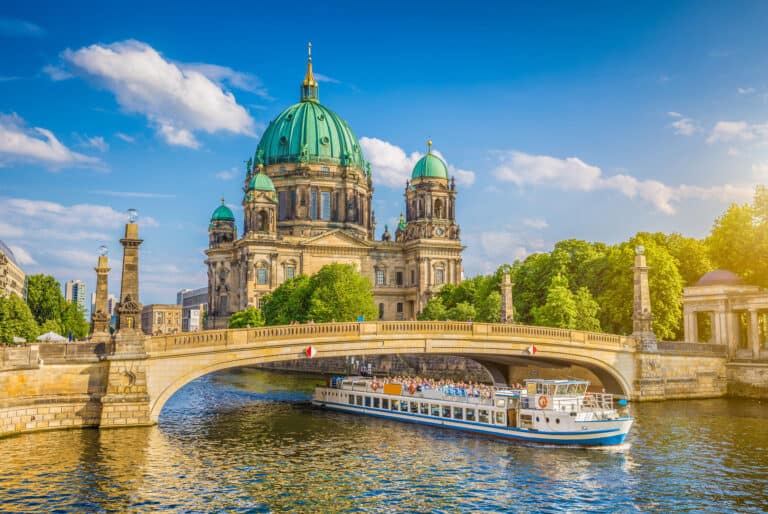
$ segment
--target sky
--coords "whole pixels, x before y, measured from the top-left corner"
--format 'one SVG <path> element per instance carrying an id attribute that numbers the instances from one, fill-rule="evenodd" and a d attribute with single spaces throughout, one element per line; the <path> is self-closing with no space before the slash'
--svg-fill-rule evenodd
<path id="1" fill-rule="evenodd" d="M 679 232 L 694 237 L 706 237 L 715 218 L 734 202 L 749 202 L 756 184 L 768 182 L 768 3 L 764 2 L 496 2 L 365 3 L 361 2 L 78 2 L 74 4 L 29 1 L 0 3 L 0 235 L 27 273 L 51 273 L 61 282 L 81 278 L 93 292 L 98 247 L 106 244 L 111 257 L 110 292 L 119 293 L 121 237 L 127 209 L 138 209 L 141 235 L 141 302 L 174 303 L 177 290 L 204 286 L 208 220 L 223 196 L 242 226 L 243 169 L 270 120 L 298 100 L 310 40 L 321 102 L 341 115 L 351 125 L 372 168 L 378 234 L 395 224 L 403 205 L 404 184 L 430 137 L 458 182 L 457 216 L 465 249 L 465 276 L 486 273 L 568 238 L 618 243 L 641 231 Z"/>

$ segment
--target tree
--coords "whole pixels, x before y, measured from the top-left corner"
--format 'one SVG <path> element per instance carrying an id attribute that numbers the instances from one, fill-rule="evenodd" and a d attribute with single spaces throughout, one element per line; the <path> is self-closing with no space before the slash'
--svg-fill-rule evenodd
<path id="1" fill-rule="evenodd" d="M 62 333 L 60 334 L 66 337 L 71 333 L 75 339 L 81 339 L 86 337 L 89 333 L 90 325 L 85 319 L 84 313 L 79 305 L 75 302 L 70 302 L 61 298 L 60 309 L 60 322 Z"/>
<path id="2" fill-rule="evenodd" d="M 13 337 L 20 337 L 32 342 L 40 333 L 38 325 L 31 311 L 28 306 L 22 299 L 12 294 L 7 296 L 0 296 L 0 342 L 8 344 L 13 344 Z"/>
<path id="3" fill-rule="evenodd" d="M 310 278 L 310 289 L 308 318 L 316 322 L 347 321 L 355 321 L 360 316 L 368 320 L 374 320 L 378 318 L 378 310 L 374 302 L 372 287 L 370 280 L 362 276 L 351 264 L 332 264 L 325 266 Z"/>
<path id="4" fill-rule="evenodd" d="M 693 238 L 683 236 L 677 233 L 673 233 L 665 237 L 666 241 L 665 247 L 674 258 L 679 272 L 683 281 L 683 287 L 693 285 L 705 274 L 714 269 L 710 258 L 708 245 L 703 241 Z"/>
<path id="5" fill-rule="evenodd" d="M 577 309 L 573 294 L 570 290 L 567 279 L 561 275 L 557 275 L 552 281 L 547 291 L 546 302 L 541 306 L 533 308 L 533 320 L 536 325 L 565 328 L 575 328 L 575 324 L 577 316 Z"/>
<path id="6" fill-rule="evenodd" d="M 480 322 L 495 323 L 499 322 L 501 318 L 501 306 L 502 302 L 501 293 L 495 290 L 491 290 L 486 296 L 480 298 L 475 302 L 476 314 L 476 320 Z"/>
<path id="7" fill-rule="evenodd" d="M 600 309 L 599 306 L 586 287 L 580 287 L 574 295 L 574 299 L 576 308 L 576 317 L 574 321 L 574 329 L 597 332 L 601 331 L 600 323 L 597 316 Z"/>
<path id="8" fill-rule="evenodd" d="M 37 323 L 41 325 L 47 320 L 54 320 L 59 321 L 61 318 L 61 309 L 63 297 L 60 285 L 53 276 L 38 274 L 28 277 L 27 292 L 27 303 Z"/>
<path id="9" fill-rule="evenodd" d="M 298 275 L 286 281 L 264 298 L 264 317 L 267 325 L 284 325 L 295 321 L 306 322 L 309 308 L 310 284 L 310 277 L 306 275 Z"/>
<path id="10" fill-rule="evenodd" d="M 418 315 L 418 320 L 434 320 L 439 321 L 446 320 L 448 316 L 447 311 L 440 297 L 437 296 L 430 299 L 422 310 Z"/>
<path id="11" fill-rule="evenodd" d="M 236 312 L 231 315 L 229 319 L 229 328 L 253 328 L 263 326 L 265 323 L 261 310 L 254 307 L 250 307 L 240 311 Z"/>
<path id="12" fill-rule="evenodd" d="M 476 319 L 476 311 L 474 307 L 470 303 L 466 302 L 460 302 L 453 307 L 447 310 L 447 317 L 449 320 L 460 321 L 470 321 Z"/>
<path id="13" fill-rule="evenodd" d="M 596 262 L 593 269 L 595 284 L 593 295 L 600 307 L 598 317 L 603 330 L 610 333 L 629 334 L 632 330 L 632 316 L 634 297 L 632 268 L 634 264 L 635 248 L 643 244 L 649 268 L 649 281 L 654 331 L 660 339 L 674 340 L 679 334 L 682 318 L 681 302 L 683 282 L 676 265 L 676 261 L 665 248 L 657 243 L 652 235 L 640 233 L 628 241 L 608 248 L 608 252 Z"/>

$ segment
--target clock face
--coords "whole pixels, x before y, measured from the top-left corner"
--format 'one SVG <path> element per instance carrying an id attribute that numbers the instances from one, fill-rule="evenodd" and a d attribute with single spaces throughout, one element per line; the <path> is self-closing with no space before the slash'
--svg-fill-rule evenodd
<path id="1" fill-rule="evenodd" d="M 444 234 L 444 230 L 441 228 L 437 228 L 436 231 L 435 230 L 437 236 L 442 236 Z"/>

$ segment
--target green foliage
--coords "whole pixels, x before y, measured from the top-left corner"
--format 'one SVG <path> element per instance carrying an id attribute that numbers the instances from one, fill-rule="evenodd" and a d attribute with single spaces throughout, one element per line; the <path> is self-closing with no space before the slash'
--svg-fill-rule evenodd
<path id="1" fill-rule="evenodd" d="M 358 273 L 352 265 L 340 264 L 333 264 L 322 267 L 313 277 L 301 275 L 285 282 L 265 298 L 264 311 L 267 325 L 288 324 L 294 321 L 303 322 L 310 320 L 317 322 L 344 321 L 356 321 L 361 314 L 367 320 L 374 320 L 378 318 L 378 310 L 375 305 L 370 281 Z"/>
<path id="2" fill-rule="evenodd" d="M 768 194 L 764 187 L 757 187 L 753 204 L 731 205 L 727 211 L 715 221 L 710 235 L 707 241 L 712 261 L 720 268 L 732 271 L 740 275 L 746 282 L 768 288 L 768 261 L 765 257 L 768 251 Z"/>
<path id="3" fill-rule="evenodd" d="M 575 329 L 595 332 L 600 332 L 601 330 L 598 314 L 600 309 L 599 306 L 586 287 L 580 287 L 574 295 L 574 299 L 576 307 L 576 316 L 574 327 Z"/>
<path id="4" fill-rule="evenodd" d="M 418 320 L 432 320 L 439 321 L 446 320 L 448 316 L 447 311 L 440 297 L 441 296 L 435 296 L 429 300 L 417 317 Z"/>
<path id="5" fill-rule="evenodd" d="M 229 328 L 253 328 L 263 326 L 265 323 L 261 310 L 254 307 L 250 307 L 232 314 L 229 319 Z"/>
<path id="6" fill-rule="evenodd" d="M 40 333 L 42 334 L 50 332 L 54 332 L 60 335 L 64 332 L 59 322 L 55 320 L 49 319 L 44 322 L 40 327 Z"/>
<path id="7" fill-rule="evenodd" d="M 298 275 L 293 278 L 286 281 L 264 298 L 264 317 L 267 325 L 280 325 L 289 324 L 294 321 L 303 322 L 307 321 L 308 306 L 308 302 L 311 292 L 309 288 L 310 284 L 310 277 L 305 275 Z"/>
<path id="8" fill-rule="evenodd" d="M 47 320 L 53 319 L 57 321 L 61 319 L 61 305 L 63 298 L 60 285 L 53 276 L 48 275 L 36 274 L 28 277 L 27 292 L 27 303 L 34 317 L 38 324 L 42 324 Z"/>
<path id="9" fill-rule="evenodd" d="M 84 338 L 88 335 L 90 327 L 89 323 L 85 320 L 84 313 L 76 302 L 65 301 L 62 297 L 60 305 L 60 324 L 62 331 L 60 334 L 65 337 L 69 337 L 70 331 L 75 339 L 80 339 Z"/>
<path id="10" fill-rule="evenodd" d="M 8 344 L 13 344 L 13 337 L 20 337 L 24 338 L 28 341 L 33 341 L 40 333 L 38 325 L 31 311 L 28 306 L 22 299 L 12 294 L 7 296 L 0 296 L 0 342 Z"/>
<path id="11" fill-rule="evenodd" d="M 332 264 L 322 267 L 310 280 L 310 289 L 308 318 L 316 322 L 347 321 L 356 321 L 361 314 L 365 320 L 374 320 L 378 318 L 378 310 L 375 305 L 373 297 L 372 285 L 370 281 L 358 273 L 354 266 L 345 264 Z"/>
<path id="12" fill-rule="evenodd" d="M 573 293 L 570 291 L 567 279 L 561 275 L 557 275 L 552 281 L 548 289 L 545 303 L 541 306 L 533 308 L 533 318 L 536 325 L 564 328 L 575 328 L 577 313 L 577 308 Z"/>
<path id="13" fill-rule="evenodd" d="M 473 305 L 465 301 L 463 301 L 458 303 L 447 311 L 447 317 L 449 320 L 460 321 L 473 321 L 476 317 L 476 311 Z"/>

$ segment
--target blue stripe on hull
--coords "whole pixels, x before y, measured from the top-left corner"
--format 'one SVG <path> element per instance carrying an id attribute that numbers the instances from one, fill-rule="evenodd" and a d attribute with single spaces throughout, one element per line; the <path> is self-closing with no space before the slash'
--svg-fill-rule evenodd
<path id="1" fill-rule="evenodd" d="M 386 414 L 382 412 L 359 406 L 348 406 L 344 404 L 332 404 L 335 402 L 325 402 L 313 400 L 314 405 L 340 412 L 362 414 L 379 418 L 401 421 L 442 428 L 455 429 L 463 431 L 512 439 L 528 442 L 544 443 L 566 445 L 593 446 L 601 446 L 618 445 L 623 442 L 627 434 L 623 433 L 587 439 L 582 438 L 576 439 L 568 439 L 535 437 L 536 432 L 529 432 L 505 427 L 507 433 L 481 429 L 477 427 L 480 423 L 464 426 L 464 422 L 457 426 L 429 421 L 427 416 L 419 417 L 412 416 L 408 413 L 401 413 L 407 417 L 399 417 Z M 611 432 L 615 433 L 619 428 L 611 430 L 603 430 L 586 433 L 590 434 Z M 452 421 L 458 424 L 459 421 Z"/>

